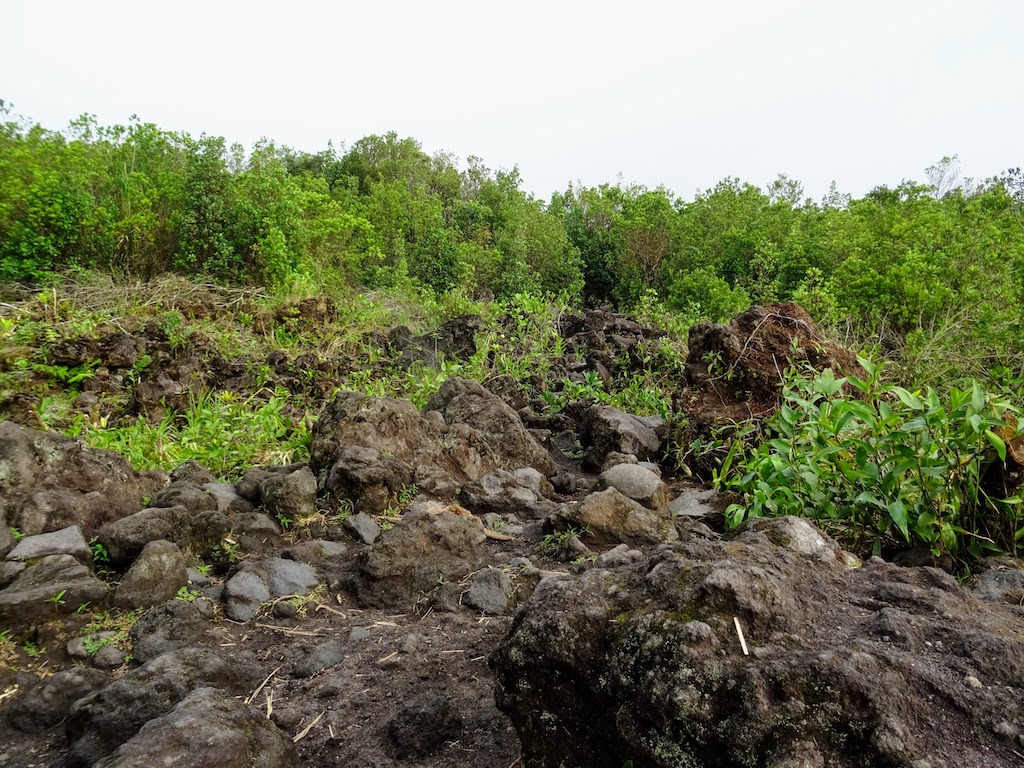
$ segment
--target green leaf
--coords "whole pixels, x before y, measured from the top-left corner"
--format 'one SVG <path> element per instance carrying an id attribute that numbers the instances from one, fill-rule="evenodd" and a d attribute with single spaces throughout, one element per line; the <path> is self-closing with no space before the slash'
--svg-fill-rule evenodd
<path id="1" fill-rule="evenodd" d="M 889 509 L 885 502 L 880 499 L 877 495 L 868 491 L 862 491 L 854 500 L 855 503 L 865 503 L 873 505 L 881 509 L 885 510 Z"/>
<path id="2" fill-rule="evenodd" d="M 999 457 L 1001 462 L 1005 463 L 1006 459 L 1006 443 L 996 433 L 991 430 L 986 430 L 985 435 L 989 442 L 995 449 Z"/>
<path id="3" fill-rule="evenodd" d="M 906 541 L 910 542 L 909 523 L 905 506 L 902 500 L 897 499 L 888 504 L 887 508 L 890 518 L 900 531 Z"/>
<path id="4" fill-rule="evenodd" d="M 894 386 L 892 389 L 904 405 L 914 410 L 923 410 L 924 407 L 920 399 L 914 394 L 902 387 Z"/>

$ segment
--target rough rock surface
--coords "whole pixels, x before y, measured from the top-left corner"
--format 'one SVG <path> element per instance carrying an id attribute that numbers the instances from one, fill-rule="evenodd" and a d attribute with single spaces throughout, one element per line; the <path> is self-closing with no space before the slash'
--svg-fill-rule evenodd
<path id="1" fill-rule="evenodd" d="M 448 425 L 462 423 L 467 424 L 480 432 L 500 453 L 503 462 L 508 468 L 515 469 L 529 465 L 546 475 L 554 472 L 554 465 L 548 453 L 532 436 L 524 426 L 518 414 L 508 405 L 477 382 L 456 377 L 447 380 L 427 402 L 426 409 L 441 412 Z"/>
<path id="2" fill-rule="evenodd" d="M 623 543 L 633 546 L 675 541 L 678 537 L 671 515 L 666 505 L 657 509 L 650 509 L 611 487 L 605 490 L 593 493 L 577 504 L 572 504 L 560 511 L 554 519 L 555 524 L 561 527 L 571 526 L 585 531 L 586 544 L 600 547 L 617 545 Z"/>
<path id="3" fill-rule="evenodd" d="M 384 454 L 375 449 L 356 445 L 348 445 L 340 449 L 326 479 L 325 488 L 337 502 L 347 501 L 351 503 L 357 512 L 375 514 L 383 512 L 392 500 L 405 488 L 413 484 L 414 468 L 404 461 Z"/>
<path id="4" fill-rule="evenodd" d="M 271 594 L 264 578 L 254 569 L 243 569 L 230 578 L 224 588 L 224 594 L 225 612 L 229 618 L 241 622 L 246 622 L 253 618 L 263 604 L 270 599 Z"/>
<path id="5" fill-rule="evenodd" d="M 522 741 L 524 764 L 544 768 L 573 765 L 619 768 L 624 764 L 657 767 L 704 765 L 712 754 L 717 766 L 957 766 L 993 767 L 1013 764 L 1016 735 L 1024 717 L 1024 619 L 1012 607 L 980 603 L 944 572 L 928 568 L 906 569 L 876 561 L 855 570 L 820 554 L 833 548 L 823 536 L 794 536 L 785 518 L 747 529 L 730 541 L 716 541 L 700 535 L 615 571 L 593 568 L 580 577 L 543 580 L 517 616 L 511 632 L 492 657 L 499 706 L 514 719 Z M 751 655 L 743 655 L 734 619 L 742 629 Z"/>
<path id="6" fill-rule="evenodd" d="M 91 449 L 78 440 L 65 437 L 55 432 L 43 432 L 0 421 L 0 515 L 6 514 L 8 524 L 16 527 L 24 534 L 37 534 L 61 529 L 77 523 L 87 538 L 91 537 L 102 525 L 142 509 L 142 500 L 163 485 L 165 476 L 160 473 L 136 473 L 122 456 L 108 451 Z"/>
<path id="7" fill-rule="evenodd" d="M 449 427 L 442 418 L 420 413 L 412 403 L 386 398 L 373 398 L 356 392 L 338 392 L 314 426 L 310 450 L 310 469 L 319 476 L 334 466 L 347 446 L 362 446 L 394 458 L 412 467 L 436 467 L 459 483 L 476 479 L 500 466 L 501 460 L 499 455 L 482 433 L 464 424 Z"/>
<path id="8" fill-rule="evenodd" d="M 667 428 L 659 417 L 639 417 L 619 410 L 611 406 L 597 405 L 585 413 L 581 427 L 581 442 L 585 447 L 585 461 L 593 469 L 602 469 L 610 454 L 616 453 L 635 456 L 637 460 L 658 459 L 662 438 Z"/>
<path id="9" fill-rule="evenodd" d="M 316 513 L 316 503 L 317 481 L 309 468 L 303 467 L 293 472 L 271 476 L 260 484 L 260 490 L 263 502 L 269 514 L 279 519 L 295 521 Z"/>
<path id="10" fill-rule="evenodd" d="M 466 605 L 476 609 L 485 614 L 500 615 L 507 612 L 510 604 L 509 596 L 513 588 L 511 580 L 508 575 L 499 569 L 488 568 L 478 572 L 473 578 L 472 584 L 466 592 L 464 600 Z"/>
<path id="11" fill-rule="evenodd" d="M 183 506 L 157 508 L 147 508 L 120 519 L 103 527 L 98 534 L 98 540 L 108 553 L 111 563 L 116 565 L 128 563 L 134 560 L 150 542 L 161 540 L 171 541 L 183 548 L 189 546 L 192 533 L 192 520 L 187 508 Z"/>
<path id="12" fill-rule="evenodd" d="M 60 614 L 73 613 L 82 605 L 88 603 L 97 608 L 105 604 L 108 594 L 108 585 L 95 577 L 89 569 L 70 555 L 51 555 L 41 559 L 20 572 L 13 581 L 0 592 L 0 627 L 6 628 Z"/>
<path id="13" fill-rule="evenodd" d="M 28 561 L 50 555 L 64 554 L 70 555 L 81 562 L 88 564 L 91 560 L 91 552 L 79 526 L 73 525 L 61 530 L 25 537 L 5 556 L 7 560 Z"/>
<path id="14" fill-rule="evenodd" d="M 456 737 L 462 724 L 459 714 L 449 699 L 442 694 L 432 691 L 426 691 L 407 701 L 398 711 L 388 725 L 389 734 L 394 744 L 397 756 L 401 759 L 422 757 L 433 752 L 443 741 Z"/>
<path id="15" fill-rule="evenodd" d="M 87 694 L 103 686 L 107 681 L 106 675 L 97 669 L 91 669 L 87 667 L 73 667 L 59 672 L 42 680 L 35 686 L 22 693 L 15 707 L 10 710 L 8 718 L 12 725 L 22 731 L 30 733 L 39 733 L 61 722 L 66 717 L 73 702 Z"/>
<path id="16" fill-rule="evenodd" d="M 186 560 L 178 546 L 169 541 L 157 540 L 147 544 L 125 575 L 116 589 L 114 600 L 116 606 L 128 609 L 139 607 L 147 608 L 163 603 L 175 595 L 188 581 Z"/>
<path id="17" fill-rule="evenodd" d="M 483 556 L 480 546 L 486 538 L 483 527 L 467 518 L 443 509 L 435 512 L 422 509 L 409 511 L 397 525 L 384 533 L 359 559 L 351 585 L 359 601 L 366 606 L 411 606 L 441 581 L 458 579 L 480 567 Z"/>
<path id="18" fill-rule="evenodd" d="M 147 722 L 136 735 L 120 746 L 113 755 L 96 763 L 95 768 L 135 768 L 139 766 L 171 765 L 182 768 L 290 768 L 297 765 L 297 757 L 291 740 L 259 711 L 213 688 L 200 688 L 188 694 L 171 712 Z"/>
<path id="19" fill-rule="evenodd" d="M 557 505 L 546 500 L 542 492 L 541 480 L 545 483 L 550 493 L 550 485 L 541 475 L 539 479 L 531 475 L 519 471 L 515 473 L 504 470 L 496 470 L 471 483 L 464 485 L 458 495 L 461 503 L 476 514 L 481 515 L 492 513 L 499 514 L 513 513 L 519 516 L 529 518 L 543 518 L 557 509 Z M 537 470 L 529 470 L 539 475 Z"/>
<path id="20" fill-rule="evenodd" d="M 130 632 L 133 655 L 136 661 L 143 664 L 167 652 L 194 646 L 209 630 L 209 625 L 197 606 L 196 601 L 188 601 L 173 599 L 150 610 L 134 624 Z"/>
<path id="21" fill-rule="evenodd" d="M 68 758 L 69 765 L 76 767 L 92 766 L 134 736 L 144 724 L 167 713 L 193 690 L 204 687 L 218 688 L 232 694 L 241 693 L 258 685 L 258 673 L 211 651 L 203 649 L 185 649 L 164 654 L 134 670 L 103 688 L 76 701 L 72 707 L 65 728 L 71 746 Z"/>

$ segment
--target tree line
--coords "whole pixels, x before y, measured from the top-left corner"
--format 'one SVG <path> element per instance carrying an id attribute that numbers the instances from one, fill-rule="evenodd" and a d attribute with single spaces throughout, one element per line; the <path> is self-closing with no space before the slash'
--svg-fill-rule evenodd
<path id="1" fill-rule="evenodd" d="M 543 201 L 524 191 L 518 170 L 491 170 L 476 156 L 462 162 L 448 153 L 427 154 L 416 140 L 391 133 L 359 139 L 348 148 L 308 153 L 261 140 L 249 151 L 220 137 L 171 132 L 133 118 L 128 125 L 103 126 L 86 114 L 58 132 L 18 118 L 0 101 L 0 280 L 36 284 L 77 269 L 102 270 L 118 277 L 145 279 L 169 272 L 227 282 L 261 284 L 275 290 L 356 289 L 411 285 L 427 290 L 503 299 L 522 293 L 561 293 L 587 305 L 656 306 L 692 319 L 723 320 L 754 302 L 794 300 L 853 342 L 877 344 L 900 359 L 912 379 L 959 374 L 1013 379 L 1023 377 L 1024 344 L 1018 309 L 1024 298 L 1024 177 L 1018 168 L 982 182 L 954 183 L 955 160 L 947 158 L 927 170 L 928 182 L 877 187 L 858 200 L 833 190 L 819 202 L 806 197 L 799 183 L 782 175 L 764 188 L 729 178 L 685 201 L 667 189 L 622 184 L 572 185 Z"/>

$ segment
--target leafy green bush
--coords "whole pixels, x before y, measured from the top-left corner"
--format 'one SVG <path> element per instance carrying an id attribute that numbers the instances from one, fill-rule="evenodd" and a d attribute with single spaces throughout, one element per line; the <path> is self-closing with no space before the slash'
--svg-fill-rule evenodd
<path id="1" fill-rule="evenodd" d="M 881 381 L 882 365 L 860 358 L 868 377 L 835 378 L 830 369 L 818 374 L 790 372 L 781 407 L 768 426 L 770 438 L 748 453 L 737 439 L 715 478 L 718 488 L 742 494 L 743 502 L 729 505 L 726 523 L 733 527 L 748 518 L 769 515 L 798 515 L 818 520 L 856 551 L 880 553 L 887 544 L 920 544 L 961 557 L 965 551 L 976 558 L 986 551 L 1013 551 L 1024 530 L 1019 497 L 995 498 L 986 491 L 985 476 L 990 466 L 1006 462 L 1006 440 L 1024 431 L 1024 424 L 1008 401 L 986 394 L 976 382 L 968 392 L 952 389 L 944 400 L 930 388 L 922 395 Z"/>

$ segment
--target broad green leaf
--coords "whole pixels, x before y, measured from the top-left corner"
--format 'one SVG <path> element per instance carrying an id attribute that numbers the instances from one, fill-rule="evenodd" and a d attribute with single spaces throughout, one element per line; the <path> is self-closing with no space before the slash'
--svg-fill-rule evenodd
<path id="1" fill-rule="evenodd" d="M 888 503 L 887 508 L 890 518 L 900 531 L 906 541 L 910 541 L 909 523 L 905 506 L 901 500 L 898 499 Z"/>
<path id="2" fill-rule="evenodd" d="M 892 390 L 904 405 L 914 410 L 923 410 L 924 407 L 920 399 L 914 394 L 902 387 L 894 386 Z"/>
<path id="3" fill-rule="evenodd" d="M 885 502 L 880 499 L 877 495 L 868 491 L 862 491 L 854 500 L 855 503 L 864 503 L 873 505 L 881 509 L 885 510 L 889 509 Z"/>
<path id="4" fill-rule="evenodd" d="M 996 433 L 991 430 L 986 430 L 985 435 L 988 440 L 995 449 L 999 457 L 1001 462 L 1005 463 L 1006 459 L 1006 443 Z"/>

